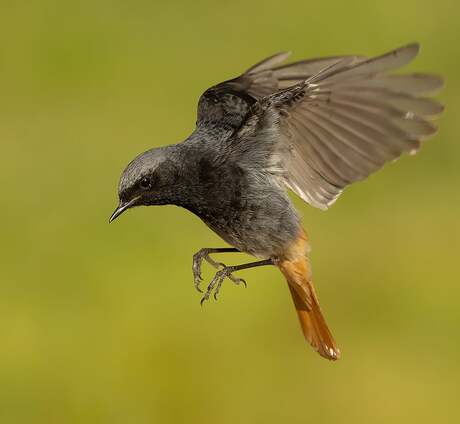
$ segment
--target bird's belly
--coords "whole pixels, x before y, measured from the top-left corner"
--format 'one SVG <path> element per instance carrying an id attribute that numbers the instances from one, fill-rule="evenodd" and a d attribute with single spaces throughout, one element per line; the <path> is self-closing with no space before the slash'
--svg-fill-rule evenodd
<path id="1" fill-rule="evenodd" d="M 262 208 L 256 211 L 252 209 L 236 212 L 228 211 L 224 214 L 221 213 L 218 218 L 210 217 L 202 220 L 227 243 L 241 251 L 263 259 L 278 256 L 295 240 L 299 233 L 300 229 L 300 224 L 296 213 L 292 210 L 288 209 L 277 211 Z"/>

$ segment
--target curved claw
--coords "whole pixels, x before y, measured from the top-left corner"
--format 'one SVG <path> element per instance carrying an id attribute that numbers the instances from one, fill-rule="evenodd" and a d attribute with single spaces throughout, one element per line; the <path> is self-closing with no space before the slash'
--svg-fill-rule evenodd
<path id="1" fill-rule="evenodd" d="M 212 292 L 215 300 L 217 300 L 219 292 L 225 278 L 229 278 L 234 284 L 238 285 L 243 284 L 246 289 L 247 284 L 244 279 L 234 276 L 232 272 L 241 268 L 240 266 L 235 267 L 231 266 L 227 267 L 224 263 L 218 262 L 211 258 L 209 254 L 214 251 L 213 249 L 203 248 L 193 256 L 193 263 L 192 267 L 195 287 L 199 292 L 203 293 L 200 287 L 200 284 L 202 280 L 201 271 L 202 261 L 204 260 L 217 269 L 222 268 L 217 271 L 207 288 L 203 297 L 200 302 L 201 306 L 208 300 Z"/>
<path id="2" fill-rule="evenodd" d="M 200 287 L 200 284 L 202 280 L 201 271 L 201 267 L 203 259 L 207 254 L 207 252 L 204 248 L 194 255 L 193 256 L 192 270 L 194 278 L 194 284 L 197 291 L 202 292 L 203 292 Z"/>
<path id="3" fill-rule="evenodd" d="M 242 278 L 236 277 L 234 276 L 230 273 L 228 276 L 228 277 L 231 281 L 237 285 L 243 284 L 245 287 L 246 288 L 247 288 L 247 284 L 245 280 Z"/>
<path id="4" fill-rule="evenodd" d="M 208 287 L 208 291 L 211 291 L 214 287 L 216 285 L 213 296 L 216 301 L 225 278 L 229 278 L 234 284 L 238 285 L 243 284 L 247 289 L 247 284 L 245 280 L 241 278 L 235 277 L 232 273 L 233 267 L 226 267 L 218 272 L 211 283 Z"/>
<path id="5" fill-rule="evenodd" d="M 208 252 L 207 251 L 205 255 L 203 255 L 203 259 L 207 262 L 212 266 L 217 269 L 220 267 L 225 267 L 226 265 L 221 262 L 218 262 L 211 258 L 211 257 Z"/>
<path id="6" fill-rule="evenodd" d="M 202 280 L 201 275 L 194 275 L 194 284 L 195 288 L 198 292 L 202 293 L 204 291 L 200 288 L 200 284 Z"/>
<path id="7" fill-rule="evenodd" d="M 209 255 L 211 249 L 204 248 L 193 255 L 193 261 L 192 268 L 194 279 L 194 283 L 195 287 L 198 292 L 203 293 L 203 290 L 199 287 L 202 280 L 201 271 L 202 264 L 203 260 L 204 260 L 217 269 L 222 268 L 222 269 L 227 268 L 225 264 L 221 262 L 217 262 L 212 259 Z M 207 300 L 207 298 L 203 300 L 201 301 Z"/>

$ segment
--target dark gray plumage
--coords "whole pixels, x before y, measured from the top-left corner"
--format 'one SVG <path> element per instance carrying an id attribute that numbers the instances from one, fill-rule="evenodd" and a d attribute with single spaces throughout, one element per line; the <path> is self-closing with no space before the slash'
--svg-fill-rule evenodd
<path id="1" fill-rule="evenodd" d="M 411 44 L 378 57 L 343 56 L 306 60 L 279 67 L 289 53 L 277 54 L 255 65 L 239 77 L 219 84 L 207 90 L 199 99 L 197 126 L 192 135 L 182 143 L 150 150 L 135 158 L 122 173 L 119 189 L 120 204 L 111 220 L 132 206 L 173 204 L 186 208 L 198 216 L 225 241 L 238 250 L 278 264 L 285 260 L 294 261 L 292 249 L 303 233 L 297 212 L 288 196 L 286 188 L 290 188 L 305 201 L 324 210 L 331 205 L 347 185 L 366 177 L 405 152 L 414 153 L 420 146 L 421 141 L 434 134 L 437 128 L 431 120 L 444 110 L 439 103 L 425 96 L 439 90 L 443 83 L 439 77 L 425 74 L 392 75 L 388 73 L 410 62 L 419 52 L 419 44 Z M 328 350 L 335 345 L 325 322 L 303 324 L 304 334 L 323 356 L 337 360 L 339 349 Z M 288 266 L 279 265 L 292 287 L 298 284 L 305 290 L 293 294 L 302 297 L 305 310 L 309 311 L 316 298 L 308 275 L 301 284 L 286 270 Z M 216 265 L 206 252 L 194 265 L 195 283 L 200 283 L 199 267 L 203 258 Z M 223 281 L 213 281 L 206 292 L 205 299 L 217 283 L 217 291 Z M 301 301 L 294 297 L 298 311 L 302 310 Z M 229 271 L 225 276 L 238 281 Z"/>

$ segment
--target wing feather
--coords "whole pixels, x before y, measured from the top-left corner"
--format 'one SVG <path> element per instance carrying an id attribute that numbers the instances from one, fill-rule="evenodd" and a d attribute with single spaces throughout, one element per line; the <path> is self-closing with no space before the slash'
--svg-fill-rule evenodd
<path id="1" fill-rule="evenodd" d="M 273 55 L 257 63 L 249 68 L 245 73 L 246 75 L 256 74 L 263 71 L 270 70 L 276 65 L 285 61 L 292 53 L 288 51 L 286 52 L 280 52 Z"/>
<path id="2" fill-rule="evenodd" d="M 336 74 L 329 77 L 331 81 L 339 81 L 341 80 L 362 77 L 366 75 L 374 75 L 383 72 L 387 72 L 401 67 L 411 62 L 418 54 L 420 47 L 418 43 L 412 43 L 377 57 L 371 58 L 360 62 L 346 70 L 339 70 Z"/>
<path id="3" fill-rule="evenodd" d="M 280 90 L 302 82 L 314 75 L 331 67 L 344 60 L 355 63 L 365 59 L 355 56 L 337 56 L 305 60 L 276 67 L 290 56 L 290 52 L 280 52 L 261 61 L 251 67 L 244 73 L 238 77 L 218 84 L 206 90 L 200 98 L 198 105 L 197 127 L 216 126 L 238 128 L 244 121 L 251 105 L 255 102 L 273 94 Z"/>
<path id="4" fill-rule="evenodd" d="M 325 209 L 333 203 L 347 185 L 365 178 L 405 152 L 414 152 L 419 148 L 421 141 L 435 134 L 438 127 L 431 121 L 443 111 L 443 106 L 425 95 L 438 91 L 442 85 L 441 77 L 426 74 L 390 75 L 386 73 L 397 69 L 413 60 L 419 51 L 419 44 L 413 43 L 377 57 L 368 59 L 356 56 L 347 56 L 304 61 L 285 66 L 268 69 L 276 61 L 273 57 L 252 68 L 250 72 L 261 71 L 248 87 L 248 92 L 255 96 L 264 95 L 251 108 L 249 114 L 253 132 L 251 145 L 255 149 L 270 149 L 278 155 L 284 151 L 285 184 L 307 202 L 318 208 Z M 270 141 L 258 135 L 254 123 L 268 113 L 272 116 L 270 120 L 272 127 Z M 279 89 L 283 83 L 295 84 L 267 96 L 269 85 L 266 81 L 275 81 Z M 242 130 L 235 132 L 234 139 L 241 143 L 248 128 L 243 123 Z"/>

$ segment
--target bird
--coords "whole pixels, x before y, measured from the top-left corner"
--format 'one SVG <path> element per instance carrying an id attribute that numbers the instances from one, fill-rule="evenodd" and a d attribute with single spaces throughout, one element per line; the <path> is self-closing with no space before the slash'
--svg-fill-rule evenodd
<path id="1" fill-rule="evenodd" d="M 174 205 L 184 208 L 197 216 L 226 243 L 227 247 L 203 248 L 194 255 L 192 266 L 194 285 L 201 292 L 203 260 L 217 269 L 201 300 L 202 305 L 213 294 L 216 299 L 223 283 L 227 279 L 238 285 L 246 285 L 246 281 L 236 276 L 234 272 L 261 266 L 275 266 L 284 275 L 295 307 L 304 337 L 321 356 L 330 360 L 340 359 L 341 352 L 324 318 L 313 283 L 309 257 L 310 242 L 290 195 L 289 190 L 313 207 L 326 210 L 335 202 L 346 186 L 364 179 L 404 153 L 414 154 L 425 140 L 437 132 L 435 120 L 443 110 L 442 104 L 430 98 L 442 88 L 443 81 L 440 76 L 424 73 L 396 74 L 392 72 L 411 62 L 419 54 L 419 43 L 412 43 L 375 57 L 352 55 L 323 57 L 284 64 L 290 53 L 282 52 L 262 60 L 237 77 L 212 86 L 201 95 L 198 102 L 196 127 L 190 136 L 180 143 L 150 149 L 134 158 L 123 171 L 118 186 L 119 205 L 110 217 L 109 223 L 134 206 Z M 257 261 L 231 266 L 216 261 L 214 254 L 242 252 L 253 256 Z"/>

